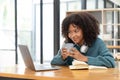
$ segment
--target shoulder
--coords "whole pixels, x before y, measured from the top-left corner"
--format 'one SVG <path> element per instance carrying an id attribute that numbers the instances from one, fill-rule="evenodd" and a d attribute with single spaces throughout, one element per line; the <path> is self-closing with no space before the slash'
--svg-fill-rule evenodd
<path id="1" fill-rule="evenodd" d="M 101 38 L 97 38 L 93 44 L 91 45 L 94 46 L 106 46 L 104 42 Z"/>
<path id="2" fill-rule="evenodd" d="M 98 38 L 95 40 L 96 45 L 97 44 L 104 43 L 104 41 L 102 39 Z"/>
<path id="3" fill-rule="evenodd" d="M 94 43 L 90 46 L 90 49 L 94 51 L 100 51 L 107 50 L 107 47 L 103 40 L 99 38 L 97 38 Z"/>

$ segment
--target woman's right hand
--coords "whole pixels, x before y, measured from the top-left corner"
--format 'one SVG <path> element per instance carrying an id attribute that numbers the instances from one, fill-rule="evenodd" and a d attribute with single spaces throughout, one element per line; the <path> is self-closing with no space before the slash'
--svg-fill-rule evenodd
<path id="1" fill-rule="evenodd" d="M 69 56 L 69 53 L 66 48 L 62 48 L 61 51 L 62 49 L 61 53 L 63 61 L 64 60 Z"/>

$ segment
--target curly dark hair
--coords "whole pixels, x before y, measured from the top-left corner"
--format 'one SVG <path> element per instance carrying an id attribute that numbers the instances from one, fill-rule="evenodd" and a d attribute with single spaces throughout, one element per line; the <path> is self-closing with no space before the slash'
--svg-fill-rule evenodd
<path id="1" fill-rule="evenodd" d="M 65 39 L 65 42 L 68 42 L 73 43 L 73 42 L 68 36 L 68 31 L 70 24 L 74 24 L 75 25 L 79 27 L 77 28 L 80 28 L 83 32 L 83 36 L 85 43 L 89 46 L 95 41 L 99 34 L 100 33 L 99 24 L 98 20 L 93 16 L 89 13 L 87 12 L 79 12 L 77 13 L 73 13 L 69 15 L 63 20 L 62 25 L 62 35 Z"/>

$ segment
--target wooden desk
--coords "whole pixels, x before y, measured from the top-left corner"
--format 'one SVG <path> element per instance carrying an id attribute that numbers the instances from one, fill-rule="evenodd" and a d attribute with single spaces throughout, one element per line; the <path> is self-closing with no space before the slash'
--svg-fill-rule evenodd
<path id="1" fill-rule="evenodd" d="M 2 77 L 17 78 L 21 78 L 37 80 L 120 80 L 120 70 L 117 68 L 112 68 L 105 70 L 71 70 L 67 67 L 61 67 L 61 69 L 57 70 L 47 71 L 35 72 L 22 66 L 13 66 L 9 67 L 0 67 L 0 76 Z"/>

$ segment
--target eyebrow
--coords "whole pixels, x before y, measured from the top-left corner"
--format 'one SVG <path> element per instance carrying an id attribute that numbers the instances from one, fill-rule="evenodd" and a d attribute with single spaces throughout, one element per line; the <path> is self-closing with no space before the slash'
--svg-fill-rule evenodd
<path id="1" fill-rule="evenodd" d="M 73 24 L 71 25 L 74 27 L 79 27 L 77 25 Z"/>

